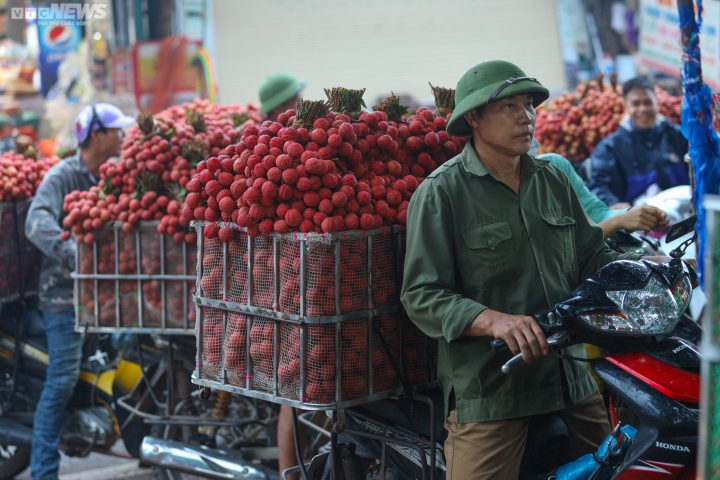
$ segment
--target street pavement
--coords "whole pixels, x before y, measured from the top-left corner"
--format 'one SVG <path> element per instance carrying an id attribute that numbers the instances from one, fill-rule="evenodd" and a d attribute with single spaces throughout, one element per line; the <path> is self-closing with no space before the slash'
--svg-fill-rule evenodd
<path id="1" fill-rule="evenodd" d="M 113 455 L 94 453 L 82 458 L 66 456 L 62 453 L 59 474 L 59 480 L 114 480 L 118 479 L 129 480 L 153 480 L 153 474 L 151 468 L 140 468 L 138 460 L 130 457 L 122 445 L 122 441 L 118 441 L 112 451 Z M 20 475 L 15 480 L 32 480 L 29 467 Z"/>

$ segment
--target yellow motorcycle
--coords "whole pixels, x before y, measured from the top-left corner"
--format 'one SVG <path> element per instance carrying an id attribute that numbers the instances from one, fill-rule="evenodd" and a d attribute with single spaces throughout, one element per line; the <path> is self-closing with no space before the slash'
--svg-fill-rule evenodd
<path id="1" fill-rule="evenodd" d="M 94 334 L 85 336 L 80 376 L 68 406 L 68 413 L 59 449 L 69 456 L 86 456 L 93 452 L 108 453 L 121 437 L 129 454 L 137 458 L 143 437 L 149 432 L 149 428 L 137 415 L 117 407 L 116 399 L 130 392 L 141 380 L 143 372 L 139 365 L 127 357 L 120 359 L 120 352 L 113 345 L 109 335 Z M 29 466 L 35 411 L 43 386 L 48 365 L 47 342 L 42 319 L 32 300 L 7 303 L 1 307 L 0 324 L 0 479 L 11 479 Z M 154 355 L 149 350 L 147 356 Z"/>

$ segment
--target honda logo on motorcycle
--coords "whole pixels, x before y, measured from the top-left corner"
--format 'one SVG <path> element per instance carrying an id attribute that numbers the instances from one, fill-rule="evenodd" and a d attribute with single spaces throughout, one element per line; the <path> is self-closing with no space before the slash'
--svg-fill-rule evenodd
<path id="1" fill-rule="evenodd" d="M 686 452 L 690 453 L 690 449 L 686 446 L 676 445 L 665 443 L 660 442 L 656 442 L 656 447 L 659 448 L 670 450 Z"/>

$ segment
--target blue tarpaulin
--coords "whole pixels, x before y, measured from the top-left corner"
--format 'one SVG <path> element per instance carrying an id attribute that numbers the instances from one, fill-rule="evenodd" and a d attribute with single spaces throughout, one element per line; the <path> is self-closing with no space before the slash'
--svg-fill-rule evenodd
<path id="1" fill-rule="evenodd" d="M 705 212 L 702 206 L 702 200 L 705 194 L 718 194 L 720 185 L 720 140 L 713 128 L 713 93 L 703 81 L 699 40 L 699 33 L 702 21 L 702 0 L 697 0 L 697 20 L 693 1 L 678 1 L 679 18 L 683 51 L 681 75 L 684 95 L 681 113 L 681 129 L 689 144 L 689 152 L 694 173 L 694 186 L 693 197 L 698 219 L 696 226 L 698 234 L 698 250 L 697 255 L 700 278 L 700 284 L 703 285 L 703 258 L 706 243 Z"/>

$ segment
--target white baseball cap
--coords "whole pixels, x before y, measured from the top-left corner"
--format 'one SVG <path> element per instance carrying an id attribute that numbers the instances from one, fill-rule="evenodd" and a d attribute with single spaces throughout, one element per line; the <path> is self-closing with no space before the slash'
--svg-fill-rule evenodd
<path id="1" fill-rule="evenodd" d="M 85 106 L 80 112 L 75 120 L 74 129 L 78 143 L 82 144 L 87 138 L 91 132 L 103 128 L 123 128 L 131 125 L 135 123 L 135 119 L 122 113 L 118 107 L 108 103 L 99 103 Z"/>

